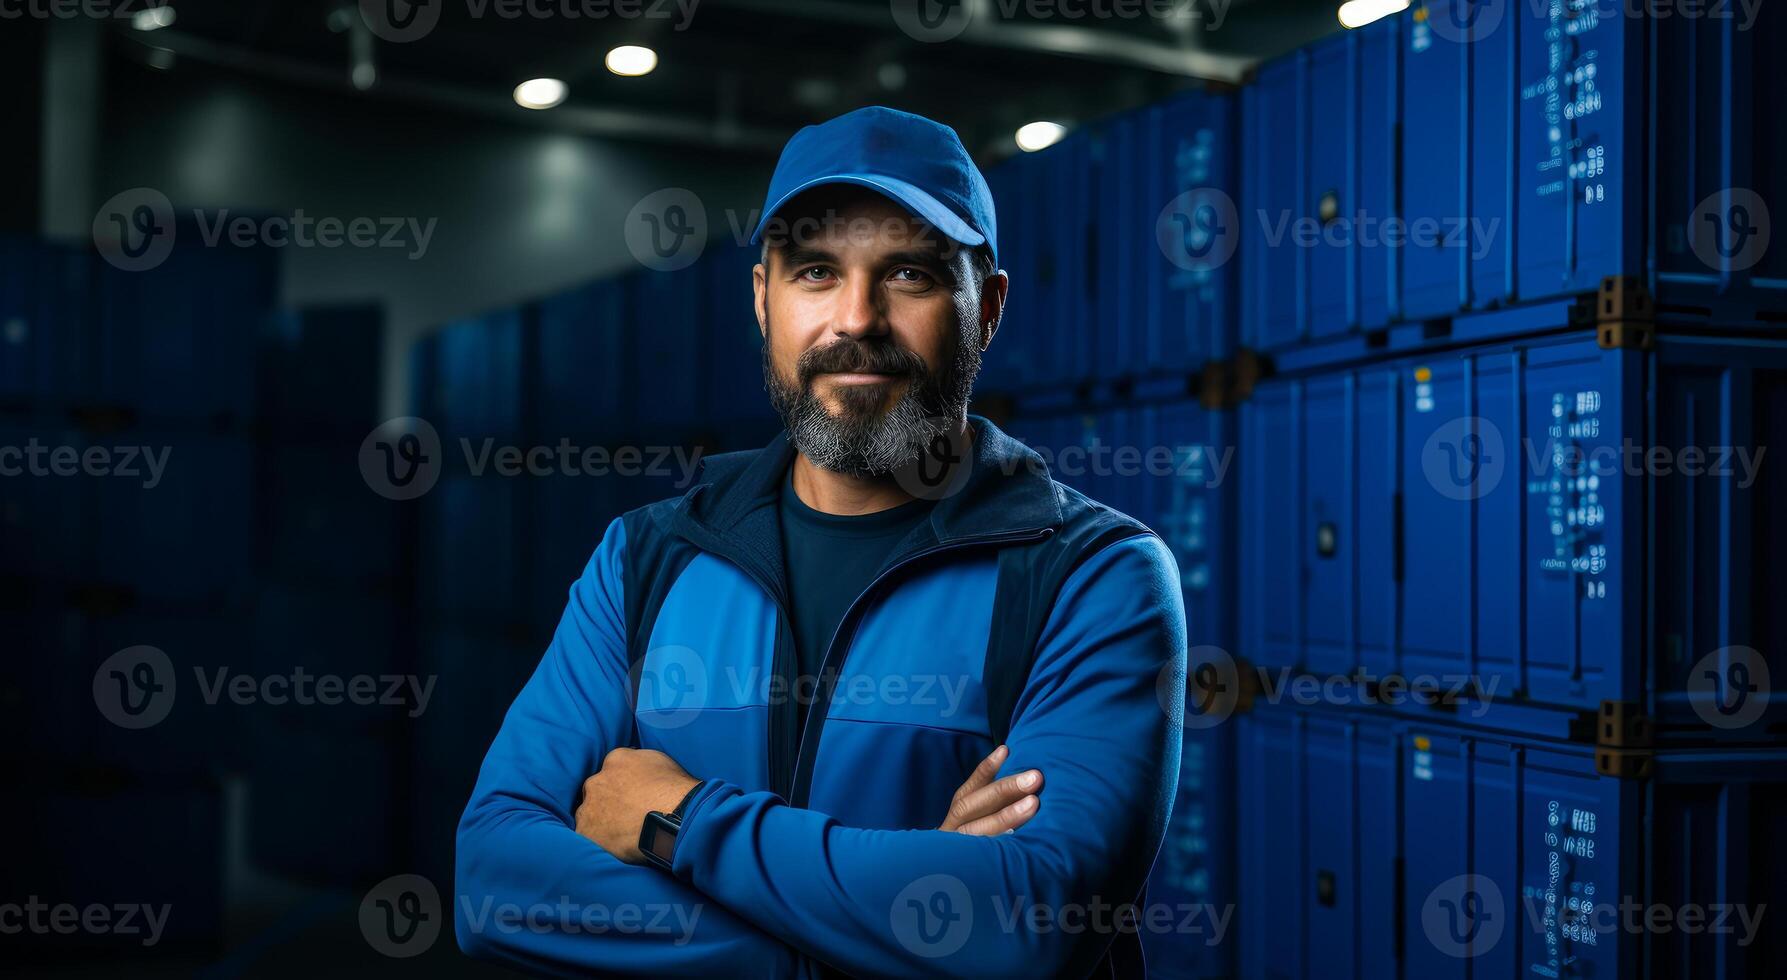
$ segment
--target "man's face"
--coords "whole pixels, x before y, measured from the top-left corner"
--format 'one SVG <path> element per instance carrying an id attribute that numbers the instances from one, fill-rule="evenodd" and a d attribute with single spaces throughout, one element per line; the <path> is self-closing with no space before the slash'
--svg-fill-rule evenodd
<path id="1" fill-rule="evenodd" d="M 883 475 L 911 462 L 935 437 L 961 423 L 984 345 L 990 341 L 1003 291 L 1002 276 L 985 290 L 975 281 L 966 253 L 885 197 L 858 187 L 826 187 L 802 196 L 777 214 L 787 241 L 772 241 L 766 263 L 754 269 L 757 312 L 764 337 L 765 383 L 797 449 L 817 465 L 855 476 Z M 984 292 L 993 292 L 990 316 Z"/>

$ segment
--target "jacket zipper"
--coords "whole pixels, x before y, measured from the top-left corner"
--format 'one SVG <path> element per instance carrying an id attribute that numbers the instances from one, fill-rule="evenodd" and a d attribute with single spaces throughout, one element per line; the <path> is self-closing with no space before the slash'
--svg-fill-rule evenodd
<path id="1" fill-rule="evenodd" d="M 904 557 L 881 571 L 849 605 L 827 645 L 821 664 L 813 702 L 807 706 L 806 717 L 796 749 L 794 772 L 785 792 L 778 791 L 792 806 L 805 807 L 810 795 L 811 772 L 815 763 L 819 737 L 837 682 L 824 683 L 839 640 L 848 628 L 854 636 L 857 609 L 889 576 L 921 559 L 945 552 L 995 544 L 1018 543 L 1041 540 L 1051 535 L 1054 529 L 1046 527 L 1019 532 L 1007 532 L 969 537 L 924 549 Z M 793 676 L 790 668 L 786 690 L 793 691 Z M 806 746 L 810 738 L 814 753 L 809 757 Z M 839 663 L 837 674 L 841 675 L 843 663 Z M 823 705 L 825 710 L 814 714 Z"/>

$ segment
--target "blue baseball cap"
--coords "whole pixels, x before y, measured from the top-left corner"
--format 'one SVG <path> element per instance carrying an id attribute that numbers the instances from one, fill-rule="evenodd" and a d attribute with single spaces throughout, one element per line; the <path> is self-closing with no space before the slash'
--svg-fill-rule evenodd
<path id="1" fill-rule="evenodd" d="M 954 241 L 967 246 L 986 245 L 996 258 L 996 228 L 994 204 L 988 185 L 953 129 L 923 116 L 872 105 L 799 130 L 785 146 L 772 177 L 759 224 L 749 240 L 757 245 L 774 215 L 795 196 L 814 187 L 831 184 L 859 185 L 882 193 Z"/>

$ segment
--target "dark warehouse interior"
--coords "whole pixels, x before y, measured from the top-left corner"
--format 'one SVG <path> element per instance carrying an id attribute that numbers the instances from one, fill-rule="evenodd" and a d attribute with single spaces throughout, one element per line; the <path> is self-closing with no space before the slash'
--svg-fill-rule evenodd
<path id="1" fill-rule="evenodd" d="M 1760 978 L 1787 975 L 1787 22 L 1770 4 L 1679 0 L 0 0 L 7 152 L 0 153 L 0 975 L 97 976 L 1154 976 L 1173 980 Z M 840 483 L 924 516 L 821 631 L 817 677 L 806 677 L 803 585 L 726 556 L 724 497 L 783 446 L 794 460 L 764 514 L 816 506 L 816 439 L 775 389 L 809 279 L 775 277 L 801 250 L 753 230 L 824 200 L 899 218 L 948 241 L 940 277 L 962 314 L 992 299 L 993 331 L 955 408 L 975 474 L 928 497 L 890 464 Z M 887 816 L 855 824 L 824 804 L 862 744 L 864 800 L 949 793 L 998 744 L 1045 780 L 1030 840 Z M 694 787 L 651 814 L 632 860 L 600 844 L 578 786 L 532 786 L 560 758 L 658 748 Z M 1050 660 L 1053 644 L 1141 642 L 1074 590 L 1156 543 L 1173 585 L 1113 589 L 1171 612 L 1157 639 L 1178 651 L 1128 677 L 1127 663 Z M 846 684 L 899 659 L 898 599 L 942 609 L 913 648 L 960 668 L 946 707 L 923 710 L 904 684 L 850 704 Z M 692 907 L 552 866 L 525 887 L 530 819 L 630 873 L 669 874 Z M 830 814 L 811 852 L 738 899 L 739 840 L 776 843 L 777 813 Z M 1134 765 L 1134 821 L 1059 823 Z M 816 688 L 783 715 L 775 687 L 726 690 L 721 672 L 745 664 Z M 535 717 L 612 681 L 622 717 Z M 1032 475 L 1049 487 L 1047 528 L 994 497 Z M 894 134 L 953 132 L 972 180 Z M 849 170 L 825 155 L 912 162 L 907 174 L 796 178 Z M 662 685 L 702 676 L 696 709 L 665 723 Z M 618 661 L 574 673 L 611 616 Z M 886 327 L 923 301 L 895 292 L 864 315 Z M 1045 732 L 1051 701 L 1079 695 L 1077 729 Z M 720 803 L 755 809 L 716 857 Z M 1013 559 L 1047 545 L 1087 549 L 1059 566 Z M 1100 758 L 1125 725 L 1168 733 Z M 689 847 L 653 855 L 655 819 Z M 950 377 L 910 349 L 913 379 Z"/>

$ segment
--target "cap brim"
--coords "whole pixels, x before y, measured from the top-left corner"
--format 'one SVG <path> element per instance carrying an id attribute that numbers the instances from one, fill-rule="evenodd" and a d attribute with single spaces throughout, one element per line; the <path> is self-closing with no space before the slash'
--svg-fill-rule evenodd
<path id="1" fill-rule="evenodd" d="M 985 237 L 971 227 L 952 211 L 927 192 L 907 182 L 879 175 L 857 174 L 838 174 L 812 179 L 790 190 L 766 209 L 750 239 L 750 244 L 759 244 L 766 228 L 775 215 L 794 197 L 814 187 L 836 184 L 847 184 L 865 187 L 879 192 L 930 224 L 950 239 L 964 245 L 977 246 L 985 243 Z"/>

